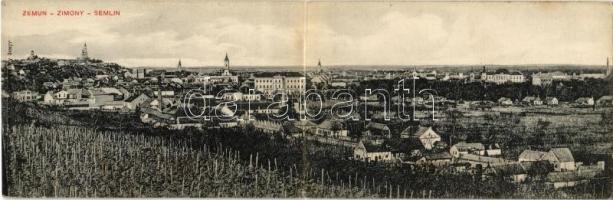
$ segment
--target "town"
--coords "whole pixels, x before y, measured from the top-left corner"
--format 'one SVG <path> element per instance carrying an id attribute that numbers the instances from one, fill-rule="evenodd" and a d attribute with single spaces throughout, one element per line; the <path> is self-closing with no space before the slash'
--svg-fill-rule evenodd
<path id="1" fill-rule="evenodd" d="M 161 69 L 144 67 L 129 68 L 90 57 L 86 43 L 82 47 L 80 55 L 74 59 L 57 59 L 38 56 L 33 49 L 28 58 L 12 58 L 12 45 L 9 41 L 8 59 L 2 61 L 2 98 L 35 105 L 47 109 L 86 113 L 99 112 L 120 115 L 137 115 L 139 122 L 152 128 L 175 131 L 188 130 L 251 130 L 270 137 L 277 136 L 296 141 L 306 140 L 347 149 L 347 153 L 334 158 L 382 166 L 407 166 L 414 169 L 422 169 L 434 174 L 443 173 L 461 173 L 478 174 L 485 179 L 501 178 L 505 181 L 519 185 L 531 182 L 540 182 L 554 190 L 577 187 L 597 181 L 608 180 L 612 168 L 613 97 L 610 91 L 611 69 L 608 58 L 605 65 L 588 68 L 514 68 L 510 66 L 490 66 L 455 68 L 426 68 L 411 66 L 386 70 L 360 70 L 349 67 L 326 67 L 323 60 L 315 61 L 315 65 L 298 69 L 266 71 L 231 66 L 231 53 L 219 56 L 220 66 L 206 72 L 183 65 L 179 58 L 176 66 Z M 599 188 L 599 193 L 608 188 Z"/>

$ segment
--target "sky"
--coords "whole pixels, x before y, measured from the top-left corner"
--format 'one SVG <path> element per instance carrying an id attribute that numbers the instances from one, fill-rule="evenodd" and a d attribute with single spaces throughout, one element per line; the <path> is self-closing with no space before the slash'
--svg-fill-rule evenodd
<path id="1" fill-rule="evenodd" d="M 109 0 L 78 1 L 74 0 L 49 1 L 45 0 L 3 0 L 2 5 L 2 56 L 6 56 L 8 40 L 13 42 L 13 57 L 26 57 L 32 49 L 40 56 L 59 58 L 74 58 L 80 54 L 83 43 L 87 43 L 90 56 L 130 67 L 143 66 L 175 66 L 180 58 L 184 66 L 221 66 L 226 52 L 230 57 L 231 65 L 250 66 L 314 66 L 320 58 L 323 65 L 390 65 L 555 64 L 576 64 L 603 65 L 608 57 L 613 57 L 613 7 L 611 3 L 584 3 L 466 2 L 340 1 L 206 1 L 184 0 L 177 1 Z M 92 12 L 99 9 L 120 11 L 120 16 L 22 16 L 24 10 L 45 10 L 50 13 L 59 9 Z"/>

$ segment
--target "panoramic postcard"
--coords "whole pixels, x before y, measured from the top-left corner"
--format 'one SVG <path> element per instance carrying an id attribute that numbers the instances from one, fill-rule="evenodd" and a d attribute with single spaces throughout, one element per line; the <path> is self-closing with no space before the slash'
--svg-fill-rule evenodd
<path id="1" fill-rule="evenodd" d="M 439 199 L 443 198 L 598 199 L 613 198 L 613 4 L 609 2 L 470 2 L 281 0 L 205 0 L 86 0 L 5 0 L 1 2 L 1 83 L 2 195 L 6 197 L 44 198 L 176 198 L 358 198 Z"/>

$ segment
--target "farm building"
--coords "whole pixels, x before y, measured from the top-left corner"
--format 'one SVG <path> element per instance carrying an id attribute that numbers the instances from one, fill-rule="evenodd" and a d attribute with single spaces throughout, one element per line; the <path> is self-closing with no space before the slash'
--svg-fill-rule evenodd
<path id="1" fill-rule="evenodd" d="M 552 148 L 550 151 L 546 152 L 541 151 L 525 150 L 520 154 L 519 158 L 519 162 L 528 162 L 547 161 L 554 166 L 554 171 L 571 171 L 576 170 L 575 162 L 573 156 L 571 152 L 568 148 Z"/>
<path id="2" fill-rule="evenodd" d="M 426 150 L 431 150 L 433 147 L 435 142 L 440 141 L 441 141 L 441 139 L 440 135 L 435 132 L 432 128 L 433 127 L 424 127 L 420 126 L 418 127 L 410 126 L 401 132 L 401 137 L 403 138 L 407 138 L 417 140 L 421 143 Z"/>
<path id="3" fill-rule="evenodd" d="M 543 103 L 543 101 L 538 97 L 530 96 L 528 96 L 522 99 L 523 104 L 524 103 L 530 105 L 542 105 Z"/>
<path id="4" fill-rule="evenodd" d="M 548 105 L 558 105 L 559 103 L 558 99 L 555 97 L 547 97 L 545 100 L 545 104 Z"/>
<path id="5" fill-rule="evenodd" d="M 365 141 L 360 141 L 354 148 L 354 159 L 369 162 L 373 161 L 377 162 L 379 161 L 388 162 L 393 160 L 393 158 L 391 150 L 385 146 L 381 144 L 377 144 Z"/>
<path id="6" fill-rule="evenodd" d="M 389 138 L 391 137 L 391 133 L 389 127 L 386 125 L 381 123 L 371 122 L 370 123 L 366 125 L 365 130 L 366 128 L 365 135 L 372 136 L 381 136 Z"/>
<path id="7" fill-rule="evenodd" d="M 334 137 L 347 137 L 348 135 L 348 131 L 345 127 L 343 123 L 339 121 L 333 120 L 328 119 L 319 124 L 316 129 L 316 134 L 318 135 Z"/>
<path id="8" fill-rule="evenodd" d="M 482 153 L 485 149 L 485 146 L 481 143 L 473 143 L 459 142 L 451 147 L 449 151 L 450 151 L 451 155 L 456 158 L 460 157 L 461 154 L 470 154 L 481 155 L 481 151 Z"/>
<path id="9" fill-rule="evenodd" d="M 513 101 L 509 98 L 505 97 L 500 97 L 502 98 L 498 99 L 498 103 L 501 105 L 513 105 Z"/>
<path id="10" fill-rule="evenodd" d="M 581 105 L 588 105 L 590 106 L 595 104 L 593 103 L 595 103 L 593 98 L 591 97 L 580 97 L 582 98 L 578 98 L 575 102 L 576 104 Z"/>
<path id="11" fill-rule="evenodd" d="M 448 152 L 444 151 L 443 152 L 435 153 L 425 153 L 422 158 L 416 161 L 417 164 L 428 165 L 432 165 L 436 167 L 440 167 L 447 166 L 451 163 L 452 157 Z"/>
<path id="12" fill-rule="evenodd" d="M 528 172 L 531 165 L 532 164 L 526 163 L 516 163 L 518 162 L 506 165 L 490 166 L 485 169 L 485 174 L 492 176 L 502 176 L 504 179 L 509 180 L 514 183 L 521 183 L 525 181 L 528 177 Z"/>

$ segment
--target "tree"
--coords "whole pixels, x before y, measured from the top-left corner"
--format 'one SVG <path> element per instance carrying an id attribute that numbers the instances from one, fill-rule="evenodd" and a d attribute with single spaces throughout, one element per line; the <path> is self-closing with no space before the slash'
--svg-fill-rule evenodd
<path id="1" fill-rule="evenodd" d="M 553 165 L 547 161 L 536 161 L 533 166 L 527 173 L 533 176 L 541 178 L 545 176 L 554 169 Z"/>
<path id="2" fill-rule="evenodd" d="M 435 152 L 442 152 L 446 150 L 448 146 L 448 144 L 446 142 L 442 141 L 437 141 L 434 143 L 433 150 Z"/>

